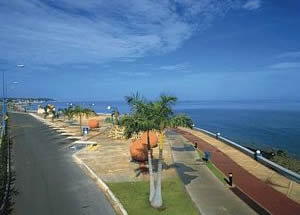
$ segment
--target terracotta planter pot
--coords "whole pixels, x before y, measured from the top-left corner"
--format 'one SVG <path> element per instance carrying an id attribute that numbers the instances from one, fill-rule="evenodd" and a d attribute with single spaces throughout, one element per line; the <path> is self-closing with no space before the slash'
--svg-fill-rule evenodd
<path id="1" fill-rule="evenodd" d="M 88 126 L 91 128 L 99 128 L 99 120 L 97 119 L 91 119 L 89 120 L 88 121 Z"/>
<path id="2" fill-rule="evenodd" d="M 151 148 L 153 148 L 157 147 L 158 139 L 155 132 L 151 131 L 149 133 L 150 144 Z M 143 143 L 147 145 L 147 132 L 145 132 L 141 135 L 140 139 Z"/>
<path id="3" fill-rule="evenodd" d="M 148 160 L 147 147 L 147 145 L 143 144 L 144 143 L 140 140 L 135 140 L 130 146 L 130 153 L 133 160 L 143 162 Z"/>

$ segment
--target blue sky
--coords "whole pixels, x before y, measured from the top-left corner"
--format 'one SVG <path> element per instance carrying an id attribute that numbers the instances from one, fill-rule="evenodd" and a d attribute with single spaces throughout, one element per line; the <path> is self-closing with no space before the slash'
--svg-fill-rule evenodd
<path id="1" fill-rule="evenodd" d="M 283 1 L 251 0 L 130 0 L 125 1 L 109 0 L 11 0 L 0 2 L 0 69 L 5 71 L 9 96 L 50 97 L 62 100 L 66 99 L 87 100 L 122 100 L 124 96 L 136 91 L 150 98 L 155 97 L 161 93 L 175 94 L 182 100 L 292 99 L 300 99 L 300 23 L 300 2 L 292 0 Z M 25 64 L 24 68 L 17 68 L 15 64 Z"/>

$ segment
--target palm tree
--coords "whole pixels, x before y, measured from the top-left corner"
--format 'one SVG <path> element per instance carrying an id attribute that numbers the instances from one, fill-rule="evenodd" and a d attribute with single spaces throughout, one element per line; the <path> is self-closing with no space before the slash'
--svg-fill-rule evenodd
<path id="1" fill-rule="evenodd" d="M 46 119 L 49 114 L 48 110 L 48 106 L 46 105 L 47 106 L 43 107 L 44 111 L 44 119 Z"/>
<path id="2" fill-rule="evenodd" d="M 52 119 L 51 117 L 52 121 L 53 122 L 56 116 L 56 111 L 54 110 L 51 111 L 52 115 Z"/>
<path id="3" fill-rule="evenodd" d="M 63 114 L 63 121 L 65 121 L 66 114 L 67 110 L 67 108 L 59 108 L 58 111 L 59 114 Z"/>
<path id="4" fill-rule="evenodd" d="M 44 109 L 44 118 L 46 119 L 48 115 L 52 114 L 52 122 L 54 120 L 55 114 L 55 107 L 56 106 L 52 105 L 49 104 L 45 106 Z"/>
<path id="5" fill-rule="evenodd" d="M 114 120 L 116 123 L 116 125 L 119 125 L 119 117 L 120 113 L 118 109 L 117 108 L 113 108 L 112 112 L 111 113 L 112 124 L 114 124 Z"/>
<path id="6" fill-rule="evenodd" d="M 141 132 L 147 132 L 148 160 L 149 167 L 150 187 L 150 191 L 149 200 L 151 203 L 152 207 L 158 208 L 162 206 L 161 185 L 162 160 L 163 158 L 163 136 L 167 128 L 176 127 L 180 126 L 193 128 L 192 127 L 193 124 L 191 118 L 184 114 L 176 115 L 174 113 L 172 107 L 176 102 L 177 98 L 173 96 L 163 95 L 160 96 L 160 99 L 154 102 L 149 102 L 144 99 L 141 99 L 138 93 L 131 96 L 125 97 L 127 102 L 131 107 L 131 115 L 126 115 L 121 119 L 121 124 L 125 126 L 125 137 L 130 138 L 133 134 L 137 134 Z M 154 180 L 152 167 L 151 146 L 150 147 L 149 133 L 152 129 L 160 132 L 158 169 L 157 174 L 157 178 L 156 185 L 154 188 Z"/>
<path id="7" fill-rule="evenodd" d="M 70 106 L 67 108 L 62 109 L 65 110 L 63 112 L 64 116 L 67 116 L 68 120 L 72 120 L 74 116 L 74 107 Z"/>
<path id="8" fill-rule="evenodd" d="M 154 181 L 152 163 L 152 156 L 150 142 L 149 131 L 157 129 L 157 124 L 155 123 L 152 109 L 153 109 L 153 102 L 148 102 L 144 99 L 140 97 L 138 93 L 134 94 L 135 95 L 125 97 L 126 101 L 131 108 L 131 115 L 126 115 L 122 118 L 121 123 L 125 128 L 124 134 L 128 138 L 132 137 L 133 134 L 138 134 L 141 132 L 147 132 L 147 139 L 148 161 L 149 173 L 150 183 L 150 188 L 149 201 L 151 201 L 154 195 Z"/>
<path id="9" fill-rule="evenodd" d="M 159 145 L 159 156 L 157 172 L 157 179 L 155 189 L 155 193 L 151 201 L 151 206 L 157 208 L 162 207 L 163 201 L 162 203 L 161 186 L 161 175 L 162 170 L 163 148 L 163 136 L 167 128 L 180 126 L 184 127 L 188 127 L 192 128 L 193 124 L 191 118 L 183 114 L 178 115 L 174 115 L 172 108 L 172 104 L 173 106 L 177 100 L 177 98 L 173 96 L 161 95 L 159 100 L 154 103 L 153 108 L 155 119 L 155 123 L 159 125 L 160 138 Z"/>
<path id="10" fill-rule="evenodd" d="M 80 124 L 80 131 L 82 131 L 82 119 L 83 115 L 86 115 L 87 118 L 91 115 L 96 113 L 92 110 L 88 108 L 83 108 L 79 106 L 74 106 L 76 107 L 72 108 L 72 111 L 74 115 L 79 116 Z"/>
<path id="11" fill-rule="evenodd" d="M 80 131 L 82 131 L 82 122 L 83 108 L 79 107 L 81 106 L 76 106 L 73 108 L 73 112 L 75 116 L 79 116 L 80 126 Z"/>
<path id="12" fill-rule="evenodd" d="M 91 116 L 95 116 L 96 114 L 97 113 L 93 110 L 88 108 L 84 108 L 83 111 L 83 113 L 87 119 Z"/>

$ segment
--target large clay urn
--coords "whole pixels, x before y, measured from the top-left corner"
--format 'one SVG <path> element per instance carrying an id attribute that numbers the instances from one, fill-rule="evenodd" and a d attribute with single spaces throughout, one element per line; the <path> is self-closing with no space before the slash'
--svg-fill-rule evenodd
<path id="1" fill-rule="evenodd" d="M 132 144 L 130 146 L 130 153 L 133 160 L 143 162 L 143 161 L 147 161 L 148 159 L 147 149 L 147 145 L 143 143 L 140 139 L 133 141 Z"/>
<path id="2" fill-rule="evenodd" d="M 156 133 L 154 131 L 150 131 L 149 133 L 149 137 L 150 143 L 151 148 L 155 148 L 157 146 L 158 140 Z M 145 132 L 141 135 L 140 140 L 145 144 L 147 144 L 147 132 Z"/>
<path id="3" fill-rule="evenodd" d="M 91 128 L 99 128 L 99 120 L 97 119 L 91 119 L 89 120 L 88 121 L 88 126 Z"/>

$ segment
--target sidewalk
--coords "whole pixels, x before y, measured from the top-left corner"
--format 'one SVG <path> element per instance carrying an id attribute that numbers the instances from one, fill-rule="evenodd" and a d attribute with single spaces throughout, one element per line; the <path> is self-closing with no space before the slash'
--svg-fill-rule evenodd
<path id="1" fill-rule="evenodd" d="M 167 139 L 172 149 L 172 153 L 174 162 L 179 176 L 183 182 L 188 192 L 202 214 L 207 215 L 241 214 L 246 215 L 255 214 L 257 213 L 241 200 L 217 179 L 200 159 L 194 148 L 185 138 L 173 131 L 169 131 L 167 134 Z"/>
<path id="2" fill-rule="evenodd" d="M 233 178 L 234 184 L 241 190 L 257 203 L 267 210 L 272 214 L 276 215 L 285 214 L 293 215 L 300 214 L 300 205 L 294 201 L 290 199 L 285 195 L 271 187 L 270 185 L 265 182 L 254 176 L 255 175 L 265 174 L 265 172 L 261 172 L 256 167 L 256 171 L 252 172 L 247 171 L 243 165 L 243 167 L 238 164 L 246 162 L 245 161 L 258 164 L 255 160 L 246 156 L 242 156 L 241 152 L 240 159 L 233 161 L 232 157 L 220 148 L 223 144 L 219 141 L 211 140 L 206 138 L 202 138 L 203 134 L 199 134 L 195 131 L 183 130 L 177 129 L 176 131 L 193 143 L 196 142 L 198 143 L 198 148 L 202 151 L 210 151 L 212 155 L 212 161 L 223 173 L 227 174 L 232 171 L 234 177 Z M 238 151 L 231 147 L 229 149 L 231 152 Z"/>

